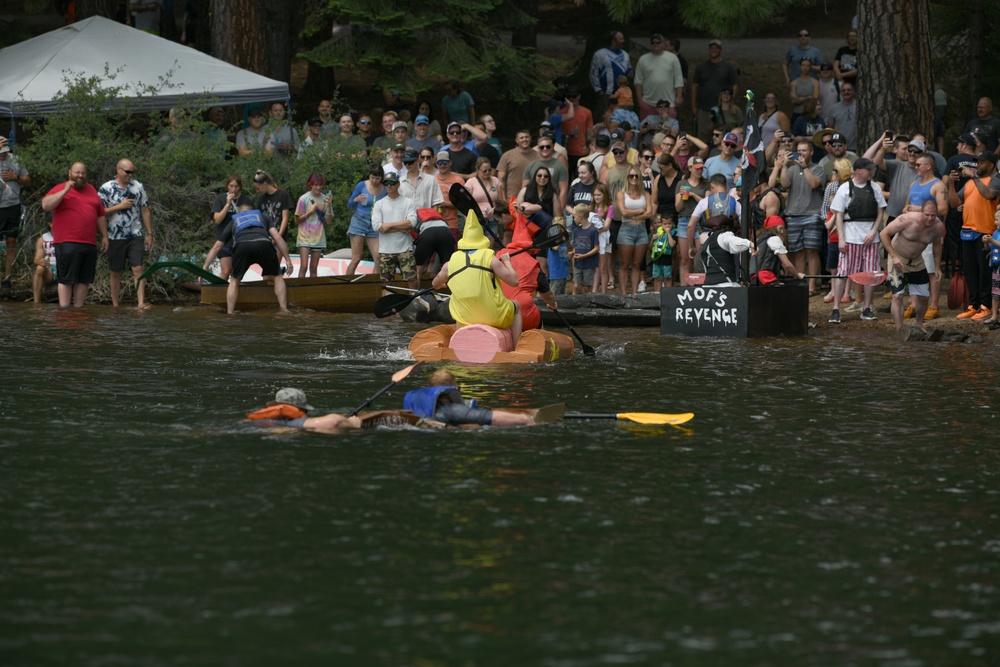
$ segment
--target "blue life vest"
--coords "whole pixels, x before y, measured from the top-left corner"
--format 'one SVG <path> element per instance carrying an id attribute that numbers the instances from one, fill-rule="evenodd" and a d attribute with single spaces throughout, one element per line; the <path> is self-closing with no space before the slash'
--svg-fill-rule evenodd
<path id="1" fill-rule="evenodd" d="M 433 386 L 411 390 L 405 394 L 403 408 L 423 417 L 433 417 L 436 410 L 438 399 L 441 394 L 450 390 L 459 390 L 454 386 Z M 476 401 L 473 399 L 467 402 L 470 408 L 476 408 Z"/>
<path id="2" fill-rule="evenodd" d="M 262 217 L 261 211 L 256 209 L 239 212 L 233 215 L 233 234 L 235 235 L 252 227 L 259 227 L 266 230 Z"/>
<path id="3" fill-rule="evenodd" d="M 1000 248 L 992 244 L 990 246 L 990 254 L 989 256 L 990 266 L 995 267 L 1000 267 Z M 1000 230 L 991 235 L 994 241 L 1000 241 Z"/>
<path id="4" fill-rule="evenodd" d="M 704 215 L 704 220 L 720 215 L 732 218 L 736 213 L 736 200 L 729 196 L 728 193 L 711 193 L 706 199 L 706 209 Z"/>

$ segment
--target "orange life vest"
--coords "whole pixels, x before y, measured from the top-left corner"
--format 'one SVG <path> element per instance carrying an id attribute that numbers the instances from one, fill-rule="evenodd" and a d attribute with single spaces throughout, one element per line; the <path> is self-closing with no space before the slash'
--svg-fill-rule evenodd
<path id="1" fill-rule="evenodd" d="M 291 420 L 307 416 L 307 412 L 299 407 L 293 405 L 282 403 L 270 405 L 255 411 L 250 412 L 246 415 L 251 421 L 264 420 Z"/>

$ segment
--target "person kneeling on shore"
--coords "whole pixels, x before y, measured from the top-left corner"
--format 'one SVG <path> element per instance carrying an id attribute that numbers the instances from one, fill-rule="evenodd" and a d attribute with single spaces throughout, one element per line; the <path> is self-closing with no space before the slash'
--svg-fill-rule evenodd
<path id="1" fill-rule="evenodd" d="M 332 413 L 318 417 L 307 417 L 307 411 L 316 409 L 307 403 L 306 395 L 303 390 L 295 388 L 283 388 L 276 393 L 274 401 L 269 402 L 264 408 L 246 414 L 251 421 L 264 421 L 266 426 L 280 426 L 327 434 L 339 433 L 344 428 L 361 428 L 362 424 L 360 417 L 348 417 L 336 413 Z"/>
<path id="2" fill-rule="evenodd" d="M 476 408 L 474 399 L 468 403 L 462 397 L 453 374 L 441 368 L 431 376 L 431 386 L 407 392 L 404 398 L 404 409 L 420 416 L 453 426 L 466 424 L 504 426 L 534 424 L 534 418 L 528 414 Z"/>

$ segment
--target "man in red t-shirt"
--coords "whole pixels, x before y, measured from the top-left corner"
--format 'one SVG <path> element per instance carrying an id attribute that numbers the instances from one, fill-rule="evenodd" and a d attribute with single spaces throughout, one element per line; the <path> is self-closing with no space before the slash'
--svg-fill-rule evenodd
<path id="1" fill-rule="evenodd" d="M 60 307 L 67 307 L 72 303 L 76 307 L 82 307 L 95 275 L 97 258 L 96 235 L 99 230 L 101 237 L 101 253 L 108 252 L 108 233 L 104 207 L 95 188 L 88 183 L 86 167 L 82 162 L 76 162 L 69 169 L 67 182 L 53 188 L 42 198 L 42 209 L 46 212 L 54 211 L 52 227 L 58 278 L 58 292 Z"/>
<path id="2" fill-rule="evenodd" d="M 575 106 L 575 112 L 572 118 L 563 122 L 562 132 L 567 150 L 570 174 L 570 180 L 576 178 L 578 161 L 590 154 L 590 147 L 588 141 L 588 134 L 593 126 L 593 117 L 590 110 L 580 105 L 580 91 L 570 86 L 566 92 L 566 99 Z"/>

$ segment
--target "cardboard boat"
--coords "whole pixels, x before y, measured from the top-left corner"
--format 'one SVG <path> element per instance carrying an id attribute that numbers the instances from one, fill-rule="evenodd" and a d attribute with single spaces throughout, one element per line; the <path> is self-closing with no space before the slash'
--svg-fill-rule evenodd
<path id="1" fill-rule="evenodd" d="M 416 361 L 455 361 L 467 363 L 540 363 L 572 358 L 575 343 L 571 337 L 550 331 L 537 329 L 524 331 L 515 345 L 510 330 L 502 330 L 486 325 L 471 325 L 459 328 L 453 324 L 442 324 L 419 332 L 411 339 L 408 348 Z"/>

